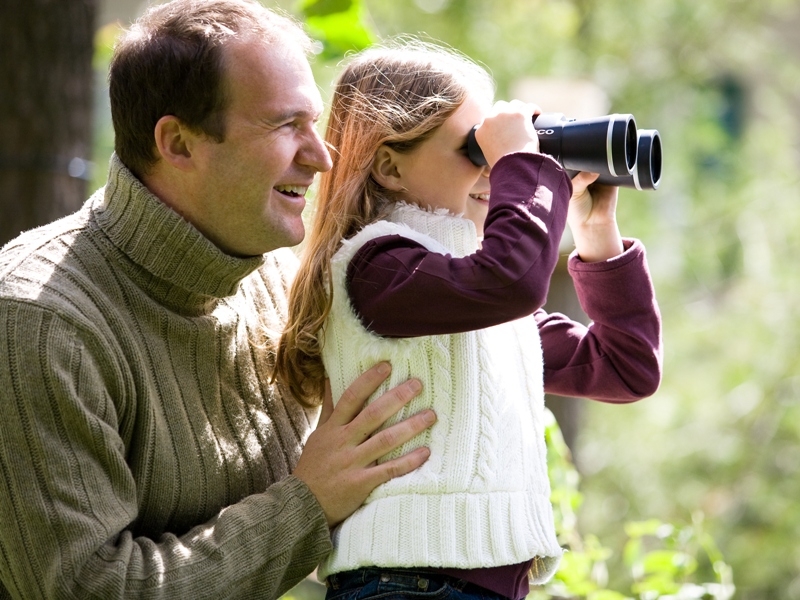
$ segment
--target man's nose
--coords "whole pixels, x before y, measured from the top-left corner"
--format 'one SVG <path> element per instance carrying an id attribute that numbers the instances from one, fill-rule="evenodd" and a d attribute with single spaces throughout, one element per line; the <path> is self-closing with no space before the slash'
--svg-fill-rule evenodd
<path id="1" fill-rule="evenodd" d="M 301 164 L 313 167 L 317 172 L 324 172 L 332 169 L 332 160 L 326 144 L 315 128 L 314 128 L 309 135 L 305 144 L 299 153 L 298 160 Z"/>

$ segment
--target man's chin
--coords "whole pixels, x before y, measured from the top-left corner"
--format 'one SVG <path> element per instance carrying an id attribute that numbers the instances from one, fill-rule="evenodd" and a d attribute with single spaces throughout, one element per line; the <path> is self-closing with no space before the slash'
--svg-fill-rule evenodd
<path id="1" fill-rule="evenodd" d="M 305 228 L 301 220 L 299 224 L 284 229 L 279 233 L 274 231 L 274 235 L 269 236 L 270 238 L 269 250 L 266 250 L 265 253 L 283 247 L 293 247 L 298 245 L 305 239 Z"/>

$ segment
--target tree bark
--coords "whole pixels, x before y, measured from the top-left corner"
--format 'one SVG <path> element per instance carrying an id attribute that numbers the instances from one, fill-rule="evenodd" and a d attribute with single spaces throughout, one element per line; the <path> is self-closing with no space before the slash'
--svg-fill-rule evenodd
<path id="1" fill-rule="evenodd" d="M 91 144 L 92 74 L 93 43 L 97 0 L 4 0 L 0 6 L 0 246 L 23 231 L 46 223 L 76 210 L 85 201 Z"/>

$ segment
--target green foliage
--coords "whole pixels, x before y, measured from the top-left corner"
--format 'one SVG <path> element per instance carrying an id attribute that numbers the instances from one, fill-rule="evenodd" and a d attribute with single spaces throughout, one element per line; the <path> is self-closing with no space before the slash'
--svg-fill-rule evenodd
<path id="1" fill-rule="evenodd" d="M 655 519 L 617 524 L 626 537 L 622 552 L 626 574 L 610 585 L 608 581 L 608 563 L 615 552 L 602 544 L 596 535 L 581 535 L 577 527 L 577 512 L 584 498 L 579 490 L 580 478 L 554 417 L 546 411 L 546 437 L 548 452 L 548 467 L 552 488 L 551 493 L 559 542 L 567 551 L 554 578 L 541 588 L 532 590 L 529 600 L 545 600 L 552 598 L 599 600 L 654 599 L 665 598 L 729 600 L 733 593 L 732 572 L 712 538 L 705 530 L 702 514 L 696 513 L 691 524 L 678 525 Z M 704 570 L 699 569 L 700 563 L 712 566 Z"/>
<path id="2" fill-rule="evenodd" d="M 355 51 L 363 49 L 375 41 L 374 35 L 366 23 L 362 2 L 358 0 L 306 0 L 300 5 L 299 10 L 310 32 L 322 45 L 320 56 L 323 60 L 330 60 L 340 58 L 350 51 Z"/>

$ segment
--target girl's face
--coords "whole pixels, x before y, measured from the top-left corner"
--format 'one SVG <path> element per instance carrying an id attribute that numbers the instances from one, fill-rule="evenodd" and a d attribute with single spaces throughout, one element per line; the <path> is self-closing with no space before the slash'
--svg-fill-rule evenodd
<path id="1" fill-rule="evenodd" d="M 468 134 L 474 125 L 481 123 L 491 108 L 489 103 L 470 93 L 463 103 L 430 137 L 408 154 L 395 155 L 398 179 L 402 187 L 401 196 L 405 201 L 429 208 L 444 208 L 455 214 L 462 214 L 475 224 L 479 236 L 483 236 L 483 226 L 488 211 L 490 187 L 488 167 L 478 167 L 469 160 L 466 150 L 466 142 Z"/>

